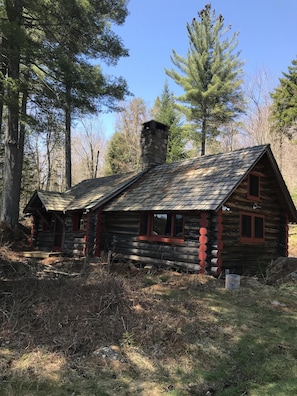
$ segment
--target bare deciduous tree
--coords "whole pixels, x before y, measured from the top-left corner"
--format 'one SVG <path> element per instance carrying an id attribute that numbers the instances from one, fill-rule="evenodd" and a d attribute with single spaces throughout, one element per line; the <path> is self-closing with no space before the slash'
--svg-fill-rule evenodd
<path id="1" fill-rule="evenodd" d="M 73 178 L 74 184 L 75 184 L 82 180 L 102 176 L 103 172 L 105 151 L 106 149 L 106 139 L 104 135 L 104 129 L 102 123 L 96 118 L 91 118 L 81 121 L 81 127 L 75 130 L 73 137 L 72 154 Z"/>
<path id="2" fill-rule="evenodd" d="M 268 143 L 275 144 L 275 137 L 272 132 L 270 116 L 271 114 L 270 109 L 272 101 L 271 102 L 270 92 L 272 88 L 272 83 L 273 79 L 264 68 L 256 73 L 251 77 L 247 79 L 245 86 L 245 94 L 247 101 L 246 115 L 243 118 L 243 126 L 242 130 L 244 143 L 249 145 L 264 144 Z"/>
<path id="3" fill-rule="evenodd" d="M 245 89 L 248 102 L 246 115 L 242 118 L 243 125 L 241 129 L 242 137 L 242 145 L 247 146 L 262 144 L 270 144 L 273 152 L 289 189 L 292 191 L 297 188 L 297 183 L 295 173 L 297 166 L 297 146 L 293 140 L 289 140 L 288 137 L 282 135 L 276 132 L 272 126 L 271 111 L 272 100 L 270 94 L 276 81 L 264 68 L 255 74 L 247 81 Z"/>

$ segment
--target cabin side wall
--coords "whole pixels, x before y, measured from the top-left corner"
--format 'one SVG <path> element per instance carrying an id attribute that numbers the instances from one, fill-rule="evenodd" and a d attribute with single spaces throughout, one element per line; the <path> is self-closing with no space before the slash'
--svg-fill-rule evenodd
<path id="1" fill-rule="evenodd" d="M 85 217 L 83 220 L 83 224 L 82 229 L 77 231 L 73 231 L 72 216 L 68 213 L 65 219 L 65 231 L 63 251 L 65 254 L 77 256 L 85 256 L 85 237 L 86 221 Z"/>
<path id="2" fill-rule="evenodd" d="M 61 252 L 68 255 L 79 256 L 91 256 L 95 255 L 96 243 L 97 222 L 98 214 L 95 212 L 90 212 L 86 214 L 83 214 L 81 222 L 81 228 L 77 230 L 73 230 L 72 212 L 64 214 L 59 214 L 59 218 L 63 225 L 63 234 L 61 238 Z M 51 251 L 54 249 L 55 233 L 55 221 L 56 213 L 47 213 L 48 223 L 45 228 L 45 215 L 34 215 L 33 218 L 32 242 L 32 247 L 38 250 Z"/>
<path id="3" fill-rule="evenodd" d="M 39 215 L 33 215 L 33 224 L 31 234 L 31 244 L 34 249 L 44 251 L 50 251 L 53 249 L 54 233 L 52 224 L 49 224 L 52 226 L 45 230 L 44 229 L 44 228 L 42 220 Z"/>
<path id="4" fill-rule="evenodd" d="M 67 254 L 77 256 L 94 256 L 95 252 L 97 219 L 97 212 L 89 212 L 82 215 L 81 229 L 74 231 L 73 228 L 72 217 L 71 213 L 66 215 L 65 224 L 65 232 L 64 249 L 63 251 Z"/>
<path id="5" fill-rule="evenodd" d="M 196 272 L 201 271 L 199 255 L 199 248 L 200 212 L 196 212 L 191 214 L 185 214 L 184 239 L 184 244 L 178 244 L 146 241 L 138 239 L 139 233 L 139 228 L 140 214 L 137 212 L 116 213 L 110 212 L 104 212 L 102 218 L 101 247 L 101 255 L 106 257 L 109 250 L 116 254 L 120 254 L 125 258 L 141 264 L 153 265 L 159 267 L 168 267 L 191 272 Z"/>
<path id="6" fill-rule="evenodd" d="M 287 216 L 280 199 L 277 194 L 278 190 L 278 186 L 271 168 L 265 161 L 261 161 L 253 170 L 260 175 L 260 202 L 255 202 L 247 197 L 248 183 L 247 177 L 236 190 L 225 204 L 230 210 L 222 212 L 223 221 L 222 238 L 223 249 L 222 250 L 222 258 L 223 268 L 230 269 L 231 272 L 252 274 L 264 271 L 267 265 L 272 260 L 280 256 L 288 256 L 288 229 Z M 240 216 L 243 212 L 257 215 L 264 216 L 264 243 L 243 243 L 240 239 Z"/>

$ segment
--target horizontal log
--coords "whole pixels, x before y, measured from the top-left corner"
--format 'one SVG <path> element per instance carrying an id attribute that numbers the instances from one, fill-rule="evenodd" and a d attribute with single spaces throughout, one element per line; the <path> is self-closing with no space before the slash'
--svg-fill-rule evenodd
<path id="1" fill-rule="evenodd" d="M 210 269 L 210 271 L 212 275 L 218 275 L 217 271 L 218 273 L 218 267 L 216 266 L 212 266 Z"/>
<path id="2" fill-rule="evenodd" d="M 219 251 L 218 249 L 212 249 L 210 253 L 211 253 L 212 256 L 216 257 Z"/>
<path id="3" fill-rule="evenodd" d="M 212 266 L 217 266 L 218 260 L 218 258 L 212 258 L 211 261 L 210 260 Z"/>
<path id="4" fill-rule="evenodd" d="M 194 264 L 190 263 L 180 262 L 176 260 L 175 260 L 153 259 L 149 257 L 144 257 L 137 255 L 123 255 L 126 259 L 142 263 L 149 264 L 162 267 L 165 266 L 170 268 L 181 269 L 189 271 L 199 271 L 200 269 L 200 265 L 198 264 Z"/>
<path id="5" fill-rule="evenodd" d="M 134 236 L 128 237 L 124 235 L 114 235 L 113 240 L 115 244 L 121 243 L 121 245 L 135 247 L 135 248 L 147 246 L 149 250 L 154 250 L 159 249 L 159 250 L 172 252 L 185 251 L 185 250 L 190 252 L 195 253 L 199 247 L 199 242 L 197 238 L 193 244 L 192 241 L 185 241 L 185 244 L 164 243 L 156 241 L 149 241 L 143 240 L 139 241 L 138 236 Z"/>
<path id="6" fill-rule="evenodd" d="M 123 245 L 121 246 L 115 244 L 114 249 L 114 253 L 120 253 L 126 255 L 137 255 L 140 257 L 149 257 L 153 259 L 159 259 L 173 261 L 177 261 L 189 263 L 198 263 L 199 261 L 198 254 L 197 250 L 194 255 L 192 254 L 185 254 L 178 252 L 165 252 L 161 250 L 150 250 L 142 248 L 136 248 L 132 249 Z"/>
<path id="7" fill-rule="evenodd" d="M 130 236 L 138 235 L 139 233 L 139 228 L 136 229 L 124 227 L 121 228 L 117 227 L 113 227 L 111 233 L 114 235 L 118 234 L 121 235 L 132 235 Z"/>

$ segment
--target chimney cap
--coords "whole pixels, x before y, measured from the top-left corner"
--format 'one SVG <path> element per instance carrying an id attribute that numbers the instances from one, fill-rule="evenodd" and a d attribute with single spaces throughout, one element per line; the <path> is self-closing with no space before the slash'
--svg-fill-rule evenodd
<path id="1" fill-rule="evenodd" d="M 155 129 L 164 130 L 164 131 L 168 130 L 168 126 L 162 123 L 152 119 L 152 120 L 146 122 L 141 125 L 143 125 L 145 129 Z"/>

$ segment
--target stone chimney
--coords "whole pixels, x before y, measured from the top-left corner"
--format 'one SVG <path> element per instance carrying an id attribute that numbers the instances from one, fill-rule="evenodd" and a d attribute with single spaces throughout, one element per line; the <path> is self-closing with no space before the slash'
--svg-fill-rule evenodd
<path id="1" fill-rule="evenodd" d="M 168 139 L 168 126 L 154 120 L 143 123 L 143 128 L 141 132 L 140 142 L 141 146 L 141 155 L 140 160 L 141 170 L 148 169 L 166 162 L 167 147 Z"/>

